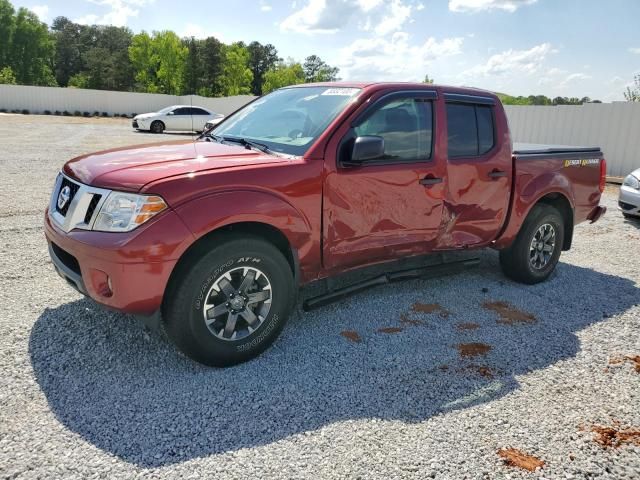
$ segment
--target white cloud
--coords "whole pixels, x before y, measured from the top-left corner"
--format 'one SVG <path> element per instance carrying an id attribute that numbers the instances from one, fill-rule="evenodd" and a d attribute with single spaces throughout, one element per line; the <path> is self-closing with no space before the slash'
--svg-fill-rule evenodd
<path id="1" fill-rule="evenodd" d="M 140 11 L 138 7 L 143 7 L 153 3 L 154 0 L 88 0 L 89 2 L 102 7 L 107 7 L 111 9 L 103 15 L 93 14 L 88 14 L 75 20 L 77 23 L 88 24 L 95 24 L 121 26 L 126 26 L 130 17 L 137 17 Z"/>
<path id="2" fill-rule="evenodd" d="M 341 76 L 346 79 L 416 81 L 421 80 L 426 72 L 426 67 L 435 60 L 461 53 L 463 38 L 448 38 L 438 41 L 434 37 L 429 38 L 421 45 L 410 45 L 409 36 L 406 32 L 396 32 L 388 39 L 383 38 L 359 39 L 341 50 L 338 65 L 341 69 Z M 406 62 L 409 57 L 412 62 Z"/>
<path id="3" fill-rule="evenodd" d="M 487 10 L 492 10 L 497 9 L 513 13 L 520 7 L 536 3 L 539 0 L 449 0 L 449 10 L 455 12 L 477 12 Z"/>
<path id="4" fill-rule="evenodd" d="M 380 35 L 384 35 L 399 30 L 411 15 L 411 5 L 403 4 L 401 0 L 393 0 L 389 5 L 388 13 L 385 16 L 375 28 L 375 32 Z"/>
<path id="5" fill-rule="evenodd" d="M 266 3 L 265 0 L 260 0 L 259 5 L 260 3 L 260 10 L 264 12 L 268 12 L 272 10 L 272 6 Z"/>
<path id="6" fill-rule="evenodd" d="M 356 17 L 359 29 L 364 31 L 373 30 L 380 35 L 385 35 L 401 29 L 405 22 L 410 19 L 413 6 L 403 0 L 308 0 L 305 4 L 286 18 L 280 24 L 281 31 L 285 31 L 308 34 L 330 34 L 338 32 L 349 24 Z"/>
<path id="7" fill-rule="evenodd" d="M 567 76 L 558 84 L 559 87 L 563 87 L 567 86 L 572 83 L 574 83 L 578 81 L 590 79 L 592 78 L 591 76 L 583 73 L 574 73 Z"/>
<path id="8" fill-rule="evenodd" d="M 514 74 L 522 74 L 529 75 L 539 71 L 548 55 L 555 52 L 550 43 L 544 43 L 527 50 L 515 50 L 511 49 L 494 55 L 489 58 L 486 63 L 477 65 L 463 73 L 466 76 L 502 76 Z"/>
<path id="9" fill-rule="evenodd" d="M 639 54 L 640 54 L 640 47 L 632 47 L 628 49 L 630 53 Z"/>
<path id="10" fill-rule="evenodd" d="M 41 21 L 47 21 L 48 17 L 49 7 L 46 5 L 37 5 L 30 8 L 30 10 L 36 14 Z"/>

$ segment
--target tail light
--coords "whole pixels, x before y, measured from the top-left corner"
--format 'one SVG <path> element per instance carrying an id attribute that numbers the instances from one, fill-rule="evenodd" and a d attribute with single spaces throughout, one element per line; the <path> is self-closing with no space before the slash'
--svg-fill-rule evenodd
<path id="1" fill-rule="evenodd" d="M 606 180 L 606 161 L 603 157 L 600 162 L 600 171 L 599 190 L 602 194 L 604 191 Z"/>

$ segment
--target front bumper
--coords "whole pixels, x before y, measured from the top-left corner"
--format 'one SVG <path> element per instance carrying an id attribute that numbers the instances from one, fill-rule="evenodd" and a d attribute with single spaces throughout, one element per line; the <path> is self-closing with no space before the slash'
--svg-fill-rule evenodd
<path id="1" fill-rule="evenodd" d="M 618 205 L 620 210 L 626 214 L 640 216 L 640 191 L 632 188 L 628 186 L 623 185 L 620 189 Z"/>
<path id="2" fill-rule="evenodd" d="M 152 315 L 160 309 L 164 293 L 171 273 L 180 257 L 192 242 L 194 238 L 175 212 L 167 211 L 131 232 L 121 233 L 100 232 L 75 229 L 66 233 L 53 222 L 47 211 L 45 215 L 44 229 L 52 262 L 58 273 L 75 289 L 104 306 L 127 313 L 139 315 Z"/>

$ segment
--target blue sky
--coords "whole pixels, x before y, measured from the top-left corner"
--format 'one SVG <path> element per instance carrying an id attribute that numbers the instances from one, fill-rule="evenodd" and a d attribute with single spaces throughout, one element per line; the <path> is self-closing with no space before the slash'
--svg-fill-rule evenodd
<path id="1" fill-rule="evenodd" d="M 226 43 L 239 40 L 273 43 L 282 57 L 301 60 L 312 52 L 341 69 L 340 76 L 346 80 L 421 80 L 427 72 L 437 83 L 475 86 L 517 95 L 542 94 L 549 96 L 588 96 L 606 101 L 621 100 L 624 89 L 640 71 L 640 0 L 286 0 L 197 0 L 13 0 L 14 5 L 32 8 L 45 22 L 62 15 L 83 23 L 107 23 L 129 26 L 133 31 L 171 29 L 182 35 L 216 36 Z"/>

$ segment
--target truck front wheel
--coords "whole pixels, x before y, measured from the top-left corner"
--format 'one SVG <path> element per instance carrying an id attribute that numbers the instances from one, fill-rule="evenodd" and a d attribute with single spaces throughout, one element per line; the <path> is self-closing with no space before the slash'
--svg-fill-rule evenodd
<path id="1" fill-rule="evenodd" d="M 564 224 L 562 216 L 557 209 L 552 206 L 544 204 L 539 204 L 534 206 L 525 221 L 516 239 L 510 247 L 500 251 L 499 257 L 503 272 L 512 279 L 525 284 L 534 284 L 546 280 L 554 270 L 559 259 L 564 239 Z"/>
<path id="2" fill-rule="evenodd" d="M 211 248 L 193 255 L 181 266 L 169 291 L 164 312 L 165 327 L 169 336 L 183 353 L 195 360 L 206 365 L 222 367 L 244 362 L 260 354 L 274 342 L 284 326 L 292 308 L 295 296 L 292 271 L 283 254 L 271 244 L 257 237 L 243 235 L 227 234 L 216 238 Z"/>

